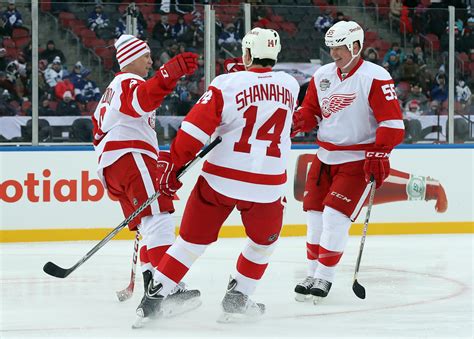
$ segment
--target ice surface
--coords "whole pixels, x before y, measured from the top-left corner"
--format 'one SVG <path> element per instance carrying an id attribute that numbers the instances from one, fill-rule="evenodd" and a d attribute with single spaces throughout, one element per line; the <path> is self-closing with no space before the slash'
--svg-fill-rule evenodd
<path id="1" fill-rule="evenodd" d="M 249 324 L 218 324 L 216 320 L 220 314 L 220 301 L 224 294 L 229 275 L 234 272 L 236 260 L 245 243 L 245 239 L 221 239 L 210 247 L 192 268 L 185 279 L 188 284 L 201 290 L 203 305 L 195 311 L 172 319 L 158 320 L 139 330 L 130 329 L 135 317 L 135 309 L 143 293 L 141 275 L 138 276 L 136 290 L 133 298 L 122 303 L 118 301 L 115 293 L 128 285 L 130 272 L 133 241 L 112 241 L 66 279 L 59 279 L 48 276 L 41 270 L 45 262 L 50 261 L 67 268 L 77 262 L 96 242 L 1 244 L 1 289 L 0 338 L 31 338 L 35 337 L 76 338 L 226 338 L 237 337 L 274 338 L 278 337 L 293 338 L 307 337 L 316 338 L 392 337 L 399 338 L 473 338 L 473 234 L 454 235 L 369 236 L 366 241 L 358 280 L 366 288 L 367 298 L 361 301 L 352 292 L 352 277 L 359 246 L 360 237 L 351 237 L 341 262 L 329 296 L 321 304 L 314 306 L 311 302 L 299 303 L 294 300 L 293 289 L 296 283 L 306 275 L 305 252 L 305 238 L 282 238 L 253 299 L 266 304 L 267 312 L 261 321 Z"/>

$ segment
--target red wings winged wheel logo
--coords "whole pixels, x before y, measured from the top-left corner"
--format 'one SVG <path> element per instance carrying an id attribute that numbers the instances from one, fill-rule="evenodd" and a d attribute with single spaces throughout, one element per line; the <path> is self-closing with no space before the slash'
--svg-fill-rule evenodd
<path id="1" fill-rule="evenodd" d="M 350 94 L 334 94 L 326 98 L 322 98 L 322 114 L 324 118 L 329 118 L 333 114 L 347 107 L 352 104 L 356 97 L 355 93 Z"/>

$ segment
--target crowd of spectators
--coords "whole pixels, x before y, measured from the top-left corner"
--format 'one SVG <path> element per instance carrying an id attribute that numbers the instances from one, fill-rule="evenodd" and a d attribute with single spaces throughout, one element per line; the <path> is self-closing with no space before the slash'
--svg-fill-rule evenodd
<path id="1" fill-rule="evenodd" d="M 399 19 L 409 38 L 409 44 L 402 49 L 399 42 L 393 42 L 388 50 L 381 49 L 370 41 L 365 43 L 364 58 L 387 69 L 395 80 L 399 101 L 405 115 L 408 141 L 420 141 L 424 136 L 415 120 L 422 115 L 447 115 L 447 57 L 446 53 L 447 37 L 447 11 L 443 10 L 447 5 L 453 3 L 457 6 L 456 19 L 456 53 L 466 55 L 474 62 L 474 40 L 472 34 L 474 27 L 474 16 L 461 1 L 437 0 L 431 2 L 416 0 L 388 0 L 390 16 Z M 194 1 L 179 1 L 178 5 L 173 1 L 158 1 L 154 8 L 153 15 L 154 20 L 150 21 L 149 10 L 144 17 L 139 5 L 135 13 L 139 37 L 148 41 L 153 50 L 154 71 L 178 53 L 185 51 L 192 51 L 200 54 L 200 68 L 194 75 L 182 78 L 173 93 L 165 99 L 157 114 L 185 116 L 204 91 L 204 28 L 203 13 L 194 7 Z M 51 39 L 40 53 L 39 70 L 40 116 L 84 115 L 92 113 L 94 105 L 100 98 L 100 89 L 91 77 L 91 72 L 80 61 L 67 60 L 64 54 Z M 8 57 L 3 47 L 15 28 L 23 27 L 22 15 L 15 5 L 15 0 L 9 0 L 6 9 L 1 13 L 0 30 L 1 39 L 0 52 L 0 115 L 31 115 L 31 42 L 23 47 L 23 51 L 14 59 Z M 240 55 L 241 43 L 244 33 L 243 12 L 233 12 L 231 17 L 225 12 L 216 11 L 216 76 L 224 72 L 224 59 Z M 128 10 L 122 6 L 120 15 L 111 15 L 98 0 L 89 13 L 85 24 L 97 37 L 109 43 L 125 32 Z M 467 115 L 474 114 L 470 88 L 474 84 L 470 67 L 456 72 L 456 112 Z M 334 6 L 324 6 L 314 20 L 313 29 L 322 34 L 337 21 L 351 19 Z M 265 6 L 252 6 L 252 26 L 271 27 L 272 23 L 269 8 Z M 424 36 L 434 34 L 439 40 L 440 50 L 432 57 Z M 53 3 L 51 10 L 55 15 L 71 10 L 68 3 Z M 373 1 L 363 1 L 368 6 L 377 4 Z M 117 64 L 112 69 L 117 72 Z"/>

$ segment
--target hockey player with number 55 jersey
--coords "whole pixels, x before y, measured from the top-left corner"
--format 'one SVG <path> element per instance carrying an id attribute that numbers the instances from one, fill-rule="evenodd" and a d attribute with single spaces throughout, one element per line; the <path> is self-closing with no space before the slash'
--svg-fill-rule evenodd
<path id="1" fill-rule="evenodd" d="M 372 177 L 378 189 L 390 172 L 389 156 L 393 148 L 403 140 L 404 130 L 402 115 L 396 95 L 393 81 L 389 73 L 379 66 L 361 59 L 360 54 L 363 48 L 364 38 L 364 31 L 355 21 L 340 21 L 333 25 L 325 34 L 325 43 L 334 62 L 320 67 L 315 73 L 311 80 L 302 105 L 295 113 L 293 123 L 293 134 L 309 131 L 318 126 L 317 143 L 320 147 L 308 173 L 304 195 L 303 208 L 307 213 L 307 247 L 308 273 L 306 279 L 295 287 L 296 301 L 303 301 L 312 295 L 315 303 L 327 296 L 333 282 L 336 266 L 341 258 L 348 239 L 351 222 L 355 220 L 368 195 L 370 188 L 369 182 Z"/>
<path id="2" fill-rule="evenodd" d="M 216 241 L 221 226 L 235 208 L 239 211 L 248 237 L 247 242 L 236 263 L 236 273 L 230 280 L 222 304 L 223 312 L 220 321 L 228 322 L 261 316 L 265 310 L 264 305 L 253 301 L 249 298 L 254 292 L 267 267 L 281 230 L 285 200 L 284 196 L 288 161 L 291 146 L 290 133 L 292 118 L 299 90 L 298 82 L 287 73 L 271 71 L 280 50 L 280 38 L 275 30 L 256 28 L 245 35 L 242 43 L 243 59 L 246 70 L 219 76 L 214 79 L 208 89 L 188 114 L 171 146 L 171 159 L 176 168 L 189 161 L 211 136 L 222 136 L 222 142 L 210 152 L 203 166 L 201 174 L 187 202 L 180 229 L 179 237 L 166 254 L 154 276 L 154 285 L 147 290 L 147 301 L 142 305 L 145 317 L 151 316 L 150 310 L 160 309 L 161 301 L 187 273 L 191 266 L 210 244 Z"/>

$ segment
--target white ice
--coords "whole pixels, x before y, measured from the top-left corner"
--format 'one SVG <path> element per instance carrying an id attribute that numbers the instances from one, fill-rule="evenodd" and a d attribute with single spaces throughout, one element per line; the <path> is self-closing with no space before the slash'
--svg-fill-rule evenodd
<path id="1" fill-rule="evenodd" d="M 358 280 L 366 289 L 368 297 L 364 300 L 358 299 L 352 292 L 353 271 L 359 247 L 359 237 L 351 237 L 340 265 L 330 295 L 317 307 L 310 302 L 299 303 L 294 300 L 293 289 L 296 283 L 306 275 L 305 254 L 305 238 L 282 238 L 263 279 L 252 299 L 267 304 L 267 313 L 260 321 L 248 324 L 217 324 L 216 320 L 220 314 L 220 301 L 224 294 L 229 275 L 234 271 L 236 259 L 244 244 L 245 239 L 219 239 L 195 264 L 184 280 L 192 286 L 201 289 L 203 305 L 194 312 L 171 319 L 155 321 L 146 328 L 136 330 L 130 329 L 135 317 L 135 309 L 143 293 L 141 275 L 137 280 L 136 290 L 132 299 L 120 304 L 114 292 L 128 286 L 133 241 L 112 241 L 67 278 L 59 279 L 48 276 L 41 270 L 44 263 L 50 260 L 63 267 L 70 267 L 84 255 L 96 242 L 1 244 L 1 293 L 0 338 L 52 337 L 57 338 L 160 338 L 195 337 L 208 338 L 252 337 L 319 338 L 337 337 L 456 338 L 473 338 L 473 234 L 452 235 L 368 236 L 364 251 Z"/>

